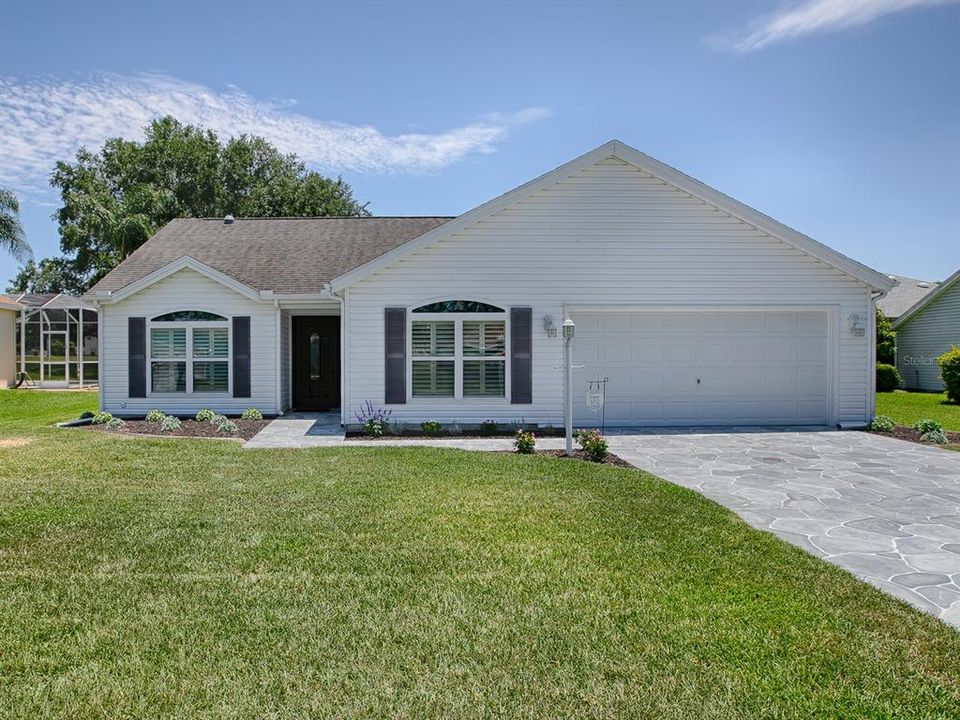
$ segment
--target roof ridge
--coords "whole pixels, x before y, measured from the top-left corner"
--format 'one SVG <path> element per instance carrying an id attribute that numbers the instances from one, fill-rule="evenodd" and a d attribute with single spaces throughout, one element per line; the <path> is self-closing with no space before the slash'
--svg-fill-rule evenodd
<path id="1" fill-rule="evenodd" d="M 233 221 L 261 221 L 284 220 L 324 220 L 339 219 L 362 220 L 395 219 L 454 219 L 456 215 L 391 215 L 369 216 L 353 216 L 331 215 L 329 216 L 267 216 L 235 217 Z M 175 218 L 171 221 L 210 221 L 223 222 L 224 218 L 220 217 L 183 217 Z"/>

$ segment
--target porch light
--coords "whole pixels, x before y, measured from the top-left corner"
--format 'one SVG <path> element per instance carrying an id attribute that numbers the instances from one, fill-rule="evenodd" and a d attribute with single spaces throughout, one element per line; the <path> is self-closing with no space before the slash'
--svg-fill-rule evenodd
<path id="1" fill-rule="evenodd" d="M 568 341 L 573 339 L 575 334 L 575 324 L 569 316 L 564 319 L 562 324 L 563 334 L 564 339 Z"/>

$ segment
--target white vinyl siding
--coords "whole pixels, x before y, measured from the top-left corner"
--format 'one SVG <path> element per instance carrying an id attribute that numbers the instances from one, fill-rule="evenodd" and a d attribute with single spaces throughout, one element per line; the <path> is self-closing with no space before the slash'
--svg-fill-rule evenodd
<path id="1" fill-rule="evenodd" d="M 219 412 L 237 414 L 250 406 L 270 415 L 276 411 L 276 330 L 275 311 L 272 303 L 258 303 L 190 269 L 184 269 L 119 302 L 103 305 L 100 317 L 103 349 L 100 386 L 103 409 L 121 416 L 141 416 L 155 406 L 171 414 L 191 415 L 204 406 Z M 128 398 L 128 317 L 145 317 L 148 324 L 147 349 L 154 361 L 152 329 L 157 329 L 163 323 L 151 324 L 150 319 L 161 314 L 182 310 L 198 310 L 214 313 L 229 319 L 235 316 L 250 316 L 251 323 L 251 398 L 235 398 L 217 388 L 223 386 L 223 363 L 228 363 L 230 358 L 223 358 L 223 335 L 198 339 L 190 347 L 195 352 L 214 352 L 216 357 L 197 357 L 193 367 L 184 369 L 193 385 L 213 386 L 214 391 L 188 393 L 152 394 L 148 369 L 148 396 L 144 398 Z M 181 341 L 167 338 L 178 347 Z M 204 323 L 189 324 L 199 329 Z M 182 343 L 191 342 L 185 334 Z M 218 363 L 214 367 L 205 363 Z"/>
<path id="2" fill-rule="evenodd" d="M 960 345 L 960 281 L 956 281 L 917 313 L 897 328 L 896 345 L 896 362 L 905 388 L 928 391 L 943 391 L 944 387 L 936 357 L 949 349 L 951 345 Z"/>
<path id="3" fill-rule="evenodd" d="M 346 418 L 368 398 L 381 405 L 384 395 L 384 307 L 415 307 L 444 298 L 471 298 L 504 307 L 527 306 L 533 310 L 533 403 L 511 406 L 508 397 L 421 400 L 391 407 L 394 420 L 416 422 L 431 419 L 477 423 L 486 419 L 562 424 L 562 338 L 549 337 L 543 326 L 544 316 L 552 316 L 558 328 L 566 307 L 639 307 L 756 306 L 829 307 L 838 321 L 834 333 L 836 364 L 832 422 L 863 423 L 868 419 L 873 378 L 869 333 L 858 336 L 847 331 L 848 316 L 870 317 L 870 290 L 864 283 L 689 196 L 619 160 L 610 157 L 372 275 L 349 288 Z M 584 363 L 574 339 L 574 362 Z M 585 388 L 574 388 L 579 397 Z"/>

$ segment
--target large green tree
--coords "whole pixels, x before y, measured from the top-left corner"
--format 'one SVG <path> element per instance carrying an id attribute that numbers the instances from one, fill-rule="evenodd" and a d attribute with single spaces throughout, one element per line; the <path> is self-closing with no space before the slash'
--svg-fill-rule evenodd
<path id="1" fill-rule="evenodd" d="M 19 261 L 24 262 L 32 259 L 32 251 L 25 238 L 19 215 L 19 200 L 11 190 L 0 187 L 0 250 L 9 254 Z"/>
<path id="2" fill-rule="evenodd" d="M 220 217 L 229 214 L 239 217 L 317 216 L 369 216 L 366 205 L 354 200 L 350 186 L 340 178 L 332 179 L 310 170 L 295 155 L 283 153 L 261 137 L 242 136 L 222 142 L 214 132 L 182 123 L 169 116 L 154 121 L 146 129 L 144 141 L 110 138 L 97 153 L 81 148 L 73 162 L 58 162 L 50 183 L 59 190 L 63 206 L 55 213 L 64 253 L 72 274 L 87 288 L 123 260 L 169 220 L 180 217 Z"/>
<path id="3" fill-rule="evenodd" d="M 71 261 L 64 257 L 44 258 L 37 263 L 29 259 L 9 284 L 6 292 L 17 293 L 25 292 L 34 293 L 62 293 L 81 294 L 86 288 L 86 278 L 76 272 Z"/>

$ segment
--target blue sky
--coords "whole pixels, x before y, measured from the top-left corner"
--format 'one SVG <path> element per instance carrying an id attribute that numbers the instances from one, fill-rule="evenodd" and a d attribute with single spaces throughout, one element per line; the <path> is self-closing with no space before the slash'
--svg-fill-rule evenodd
<path id="1" fill-rule="evenodd" d="M 343 175 L 376 214 L 459 214 L 612 138 L 618 138 L 880 271 L 941 280 L 960 265 L 960 20 L 960 4 L 946 0 L 800 0 L 793 2 L 531 3 L 263 3 L 167 2 L 65 3 L 7 2 L 0 56 L 0 183 L 20 191 L 27 237 L 40 257 L 58 253 L 56 225 L 49 219 L 58 199 L 45 185 L 55 159 L 69 158 L 82 142 L 96 148 L 109 135 L 135 136 L 151 115 L 168 112 L 226 133 L 259 132 L 324 172 Z M 16 273 L 14 261 L 0 254 L 0 284 Z"/>

